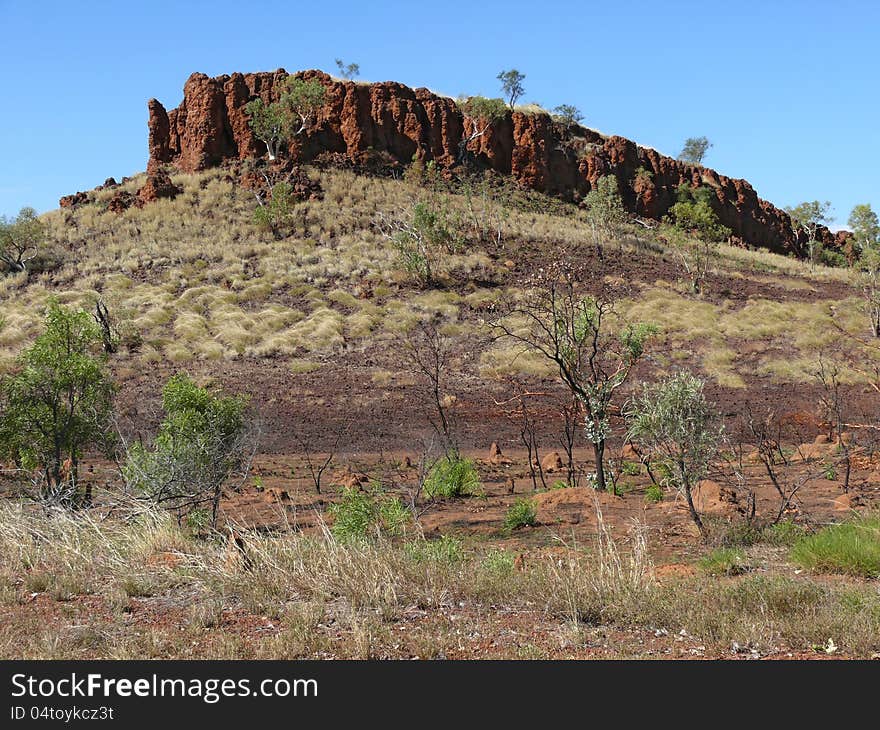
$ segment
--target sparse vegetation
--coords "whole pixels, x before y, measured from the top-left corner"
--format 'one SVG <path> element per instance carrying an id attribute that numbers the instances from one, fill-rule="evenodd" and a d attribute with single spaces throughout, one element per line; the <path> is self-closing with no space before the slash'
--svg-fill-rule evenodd
<path id="1" fill-rule="evenodd" d="M 535 504 L 532 500 L 521 498 L 514 502 L 508 510 L 505 516 L 503 528 L 507 533 L 522 527 L 531 527 L 537 525 L 537 512 Z"/>
<path id="2" fill-rule="evenodd" d="M 677 490 L 686 501 L 691 518 L 705 540 L 708 533 L 694 502 L 693 492 L 699 482 L 706 474 L 710 463 L 717 453 L 722 430 L 715 412 L 703 394 L 704 382 L 687 372 L 680 372 L 655 385 L 644 385 L 641 393 L 633 397 L 627 405 L 628 439 L 641 443 L 646 447 L 648 457 L 662 463 L 666 476 L 665 481 Z"/>
<path id="3" fill-rule="evenodd" d="M 813 534 L 802 537 L 791 548 L 791 558 L 795 563 L 813 571 L 839 573 L 872 579 L 880 576 L 880 519 L 875 515 L 867 515 L 842 523 L 825 527 Z"/>

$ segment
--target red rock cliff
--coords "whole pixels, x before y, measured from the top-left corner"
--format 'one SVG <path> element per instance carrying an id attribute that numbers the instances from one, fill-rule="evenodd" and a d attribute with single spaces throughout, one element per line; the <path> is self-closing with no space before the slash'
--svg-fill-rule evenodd
<path id="1" fill-rule="evenodd" d="M 513 112 L 468 146 L 471 153 L 484 164 L 530 188 L 570 200 L 580 200 L 602 175 L 615 174 L 627 208 L 636 215 L 659 220 L 675 201 L 675 187 L 684 182 L 710 185 L 715 191 L 714 207 L 721 222 L 745 243 L 783 253 L 799 253 L 789 215 L 758 196 L 748 181 L 729 178 L 710 169 L 686 164 L 621 137 L 606 137 L 586 128 L 558 124 L 545 114 Z M 445 167 L 455 165 L 461 137 L 469 132 L 471 121 L 462 115 L 453 99 L 441 97 L 424 88 L 412 89 L 394 82 L 368 84 L 335 80 L 320 71 L 303 71 L 298 76 L 319 81 L 327 88 L 326 102 L 312 130 L 297 142 L 296 152 L 304 161 L 329 151 L 358 162 L 373 152 L 382 152 L 404 165 L 416 155 Z M 197 73 L 190 76 L 184 87 L 184 99 L 178 108 L 169 112 L 155 99 L 149 100 L 149 172 L 168 162 L 188 173 L 265 153 L 265 145 L 255 138 L 249 126 L 245 105 L 254 98 L 276 101 L 288 72 L 281 69 L 274 72 L 225 75 L 213 78 Z M 824 228 L 819 233 L 825 243 L 839 245 L 834 234 Z M 641 168 L 649 174 L 636 174 Z"/>

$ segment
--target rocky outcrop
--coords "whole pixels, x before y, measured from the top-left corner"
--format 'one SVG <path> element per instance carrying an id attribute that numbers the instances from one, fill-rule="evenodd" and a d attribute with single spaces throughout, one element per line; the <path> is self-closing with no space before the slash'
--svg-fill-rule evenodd
<path id="1" fill-rule="evenodd" d="M 144 185 L 138 192 L 138 197 L 142 203 L 149 203 L 162 198 L 175 198 L 182 190 L 172 182 L 170 177 L 166 171 L 159 169 L 148 174 L 147 179 Z"/>
<path id="2" fill-rule="evenodd" d="M 726 177 L 709 168 L 686 164 L 618 136 L 607 137 L 578 125 L 559 124 L 546 114 L 513 112 L 468 144 L 469 155 L 479 164 L 510 176 L 526 187 L 577 202 L 605 175 L 614 175 L 629 212 L 645 218 L 660 219 L 675 201 L 676 188 L 683 183 L 711 186 L 715 193 L 713 205 L 721 223 L 730 228 L 738 241 L 782 253 L 804 253 L 787 214 L 759 197 L 748 181 Z M 366 163 L 378 153 L 398 165 L 407 165 L 415 157 L 450 169 L 459 161 L 459 143 L 473 130 L 473 121 L 464 116 L 454 101 L 423 88 L 414 89 L 392 82 L 368 84 L 336 80 L 319 71 L 298 72 L 297 77 L 318 81 L 326 88 L 326 101 L 312 129 L 295 140 L 289 155 L 305 162 L 322 156 L 358 164 Z M 149 100 L 149 172 L 154 173 L 169 163 L 188 173 L 265 154 L 265 145 L 255 138 L 249 126 L 245 106 L 251 99 L 278 100 L 287 72 L 281 69 L 274 72 L 225 75 L 213 78 L 197 73 L 190 76 L 184 87 L 184 98 L 179 107 L 169 112 L 155 99 Z M 843 239 L 822 228 L 818 234 L 825 244 L 839 247 Z"/>

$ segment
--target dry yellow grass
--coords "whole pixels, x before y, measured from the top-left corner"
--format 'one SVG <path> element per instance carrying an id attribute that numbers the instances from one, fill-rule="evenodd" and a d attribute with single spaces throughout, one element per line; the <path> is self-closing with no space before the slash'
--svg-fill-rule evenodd
<path id="1" fill-rule="evenodd" d="M 283 357 L 315 362 L 340 351 L 399 336 L 427 317 L 440 317 L 447 337 L 458 338 L 480 333 L 480 325 L 463 312 L 487 312 L 507 294 L 516 294 L 508 268 L 476 248 L 444 256 L 443 268 L 476 280 L 493 279 L 503 285 L 487 288 L 472 284 L 469 291 L 415 290 L 398 264 L 396 252 L 374 228 L 375 216 L 407 209 L 429 192 L 409 181 L 365 177 L 346 171 L 322 171 L 325 199 L 300 204 L 290 235 L 279 241 L 252 225 L 253 196 L 228 182 L 218 170 L 172 177 L 185 190 L 179 197 L 116 214 L 103 210 L 114 191 L 98 191 L 95 203 L 44 215 L 53 244 L 66 252 L 60 270 L 28 278 L 19 275 L 0 278 L 0 371 L 9 367 L 16 353 L 38 334 L 43 306 L 51 295 L 68 304 L 91 308 L 98 297 L 142 335 L 144 346 L 132 358 L 148 362 Z M 723 385 L 740 388 L 744 381 L 735 354 L 746 341 L 754 347 L 794 353 L 790 358 L 763 357 L 758 370 L 780 380 L 803 381 L 806 364 L 840 345 L 831 317 L 851 335 L 863 335 L 865 322 L 857 289 L 841 300 L 780 301 L 771 297 L 717 304 L 692 296 L 682 282 L 643 284 L 639 296 L 621 304 L 620 311 L 629 321 L 650 321 L 661 327 L 663 352 L 657 354 L 658 363 L 692 363 Z M 573 206 L 505 206 L 505 193 L 493 198 L 476 189 L 470 197 L 444 192 L 441 198 L 449 219 L 469 230 L 500 231 L 513 259 L 522 240 L 551 251 L 575 251 L 591 242 L 591 225 Z M 851 271 L 808 264 L 768 253 L 720 246 L 714 270 L 802 294 L 825 282 L 853 285 Z M 516 372 L 539 376 L 552 372 L 538 357 L 495 343 L 473 357 L 479 372 L 490 377 Z M 630 255 L 657 256 L 663 246 L 641 230 L 625 228 L 618 245 Z M 133 193 L 143 183 L 143 176 L 135 176 L 121 187 Z M 843 345 L 850 353 L 859 351 L 853 339 Z"/>

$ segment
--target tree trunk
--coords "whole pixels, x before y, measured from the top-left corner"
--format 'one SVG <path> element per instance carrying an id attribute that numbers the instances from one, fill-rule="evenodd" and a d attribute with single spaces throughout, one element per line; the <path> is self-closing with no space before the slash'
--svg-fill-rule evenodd
<path id="1" fill-rule="evenodd" d="M 606 491 L 606 481 L 604 469 L 604 460 L 605 440 L 594 444 L 594 453 L 596 465 L 596 491 Z"/>
<path id="2" fill-rule="evenodd" d="M 686 485 L 684 490 L 689 511 L 694 524 L 698 527 L 702 540 L 706 542 L 708 535 L 702 520 L 698 512 L 695 507 L 692 496 L 692 491 L 690 485 Z"/>

